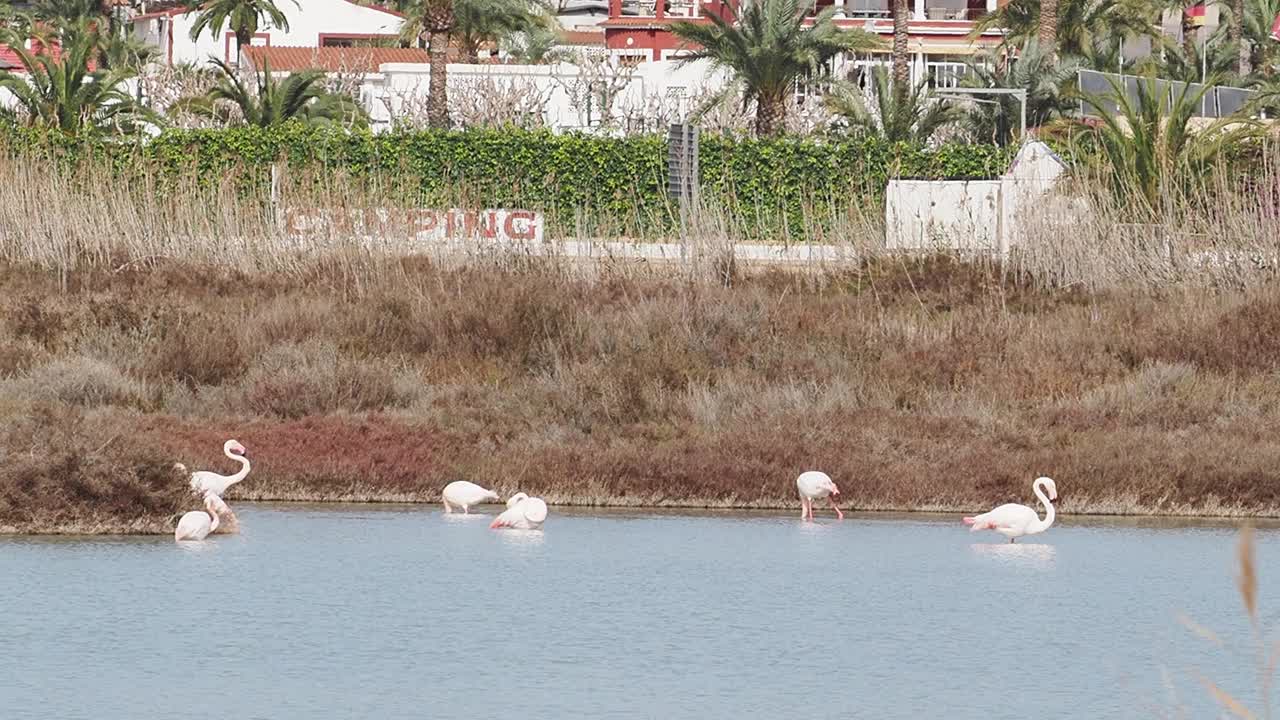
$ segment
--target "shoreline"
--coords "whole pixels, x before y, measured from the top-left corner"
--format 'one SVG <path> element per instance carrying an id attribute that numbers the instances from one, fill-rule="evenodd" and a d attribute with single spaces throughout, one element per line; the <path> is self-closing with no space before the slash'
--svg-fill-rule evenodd
<path id="1" fill-rule="evenodd" d="M 1280 526 L 1280 508 L 1238 509 L 1229 514 L 1219 509 L 1207 512 L 1199 508 L 1181 508 L 1170 511 L 1147 509 L 1125 511 L 1097 506 L 1066 510 L 1058 506 L 1058 524 L 1079 518 L 1085 521 L 1152 523 L 1193 527 L 1202 525 L 1225 526 L 1257 521 L 1266 526 Z M 548 503 L 553 510 L 561 509 L 577 515 L 606 514 L 654 514 L 712 518 L 725 515 L 746 514 L 774 517 L 787 517 L 797 511 L 797 506 L 764 502 L 737 504 L 683 501 L 663 503 L 603 503 L 592 501 L 558 501 Z M 276 496 L 232 497 L 228 501 L 233 507 L 288 506 L 335 512 L 343 508 L 386 510 L 442 507 L 438 499 L 405 499 L 401 496 L 378 499 L 355 499 L 350 496 L 328 496 L 293 494 L 285 497 Z M 45 537 L 159 537 L 173 533 L 171 526 L 161 527 L 162 520 L 137 518 L 124 522 L 70 523 L 59 527 L 39 528 L 0 525 L 0 538 Z M 871 506 L 840 506 L 846 514 L 862 519 L 931 518 L 941 521 L 958 518 L 965 513 L 979 513 L 991 509 L 961 506 L 949 507 L 930 505 L 911 507 L 880 504 Z M 502 510 L 502 504 L 483 505 L 472 515 L 493 515 Z M 819 514 L 819 521 L 835 521 L 834 516 L 826 517 Z M 1037 511 L 1043 515 L 1043 509 L 1036 505 Z"/>

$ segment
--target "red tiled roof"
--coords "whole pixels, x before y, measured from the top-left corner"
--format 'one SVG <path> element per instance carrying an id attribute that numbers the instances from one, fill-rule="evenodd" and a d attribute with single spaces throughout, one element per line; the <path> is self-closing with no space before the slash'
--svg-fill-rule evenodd
<path id="1" fill-rule="evenodd" d="M 22 65 L 17 54 L 7 45 L 0 44 L 0 69 L 10 69 L 21 68 Z"/>
<path id="2" fill-rule="evenodd" d="M 383 63 L 429 63 L 429 54 L 425 50 L 413 48 L 357 47 L 301 47 L 279 46 L 252 46 L 244 49 L 252 66 L 260 70 L 266 65 L 274 72 L 292 72 L 315 69 L 331 72 L 377 72 Z"/>
<path id="3" fill-rule="evenodd" d="M 560 33 L 560 43 L 567 45 L 599 45 L 603 46 L 605 43 L 605 35 L 603 30 L 565 30 Z"/>
<path id="4" fill-rule="evenodd" d="M 26 71 L 16 51 L 8 45 L 0 44 L 0 70 L 8 70 L 21 73 Z M 60 46 L 56 43 L 47 46 L 37 39 L 32 39 L 27 50 L 33 56 L 48 54 L 56 58 L 60 55 Z M 90 60 L 89 67 L 93 70 L 93 62 Z"/>

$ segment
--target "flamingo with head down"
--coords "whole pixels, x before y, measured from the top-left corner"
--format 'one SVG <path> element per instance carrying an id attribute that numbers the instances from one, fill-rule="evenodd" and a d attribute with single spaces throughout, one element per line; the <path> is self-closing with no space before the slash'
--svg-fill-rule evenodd
<path id="1" fill-rule="evenodd" d="M 540 529 L 548 514 L 547 505 L 542 499 L 528 496 L 524 493 L 517 493 L 508 500 L 508 509 L 497 516 L 490 525 L 490 529 L 505 528 L 531 530 Z"/>
<path id="2" fill-rule="evenodd" d="M 499 495 L 493 491 L 467 481 L 454 481 L 445 486 L 442 492 L 442 500 L 446 514 L 454 512 L 454 507 L 460 507 L 463 514 L 468 514 L 471 506 L 489 502 L 496 502 L 500 500 Z"/>
<path id="3" fill-rule="evenodd" d="M 204 499 L 205 511 L 193 511 L 185 513 L 179 520 L 174 533 L 175 541 L 198 541 L 204 539 L 219 527 L 219 517 L 218 512 L 220 499 L 211 494 L 206 494 Z"/>
<path id="4" fill-rule="evenodd" d="M 814 520 L 812 503 L 823 498 L 828 499 L 838 518 L 843 520 L 843 513 L 835 503 L 833 497 L 841 492 L 834 482 L 826 473 L 815 471 L 807 471 L 798 476 L 796 483 L 802 505 L 802 519 Z"/>
<path id="5" fill-rule="evenodd" d="M 1001 505 L 984 514 L 963 519 L 964 523 L 970 526 L 970 531 L 993 530 L 1008 537 L 1011 544 L 1016 538 L 1043 532 L 1053 525 L 1056 517 L 1055 509 L 1051 501 L 1056 500 L 1058 495 L 1055 481 L 1048 477 L 1039 477 L 1033 483 L 1033 492 L 1046 509 L 1045 519 L 1041 520 L 1033 508 L 1024 505 L 1012 503 Z"/>

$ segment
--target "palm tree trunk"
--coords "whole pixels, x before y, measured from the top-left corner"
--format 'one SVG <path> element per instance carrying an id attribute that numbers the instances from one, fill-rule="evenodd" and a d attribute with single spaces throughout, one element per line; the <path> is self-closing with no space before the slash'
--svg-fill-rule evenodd
<path id="1" fill-rule="evenodd" d="M 1193 25 L 1187 11 L 1198 4 L 1197 0 L 1188 0 L 1188 4 L 1183 11 L 1181 21 L 1181 27 L 1183 35 L 1183 47 L 1185 56 L 1190 58 L 1195 56 L 1195 35 L 1196 29 Z"/>
<path id="2" fill-rule="evenodd" d="M 905 97 L 909 90 L 910 84 L 910 77 L 908 35 L 909 9 L 906 0 L 893 0 L 893 41 L 892 45 L 893 91 L 898 98 Z"/>
<path id="3" fill-rule="evenodd" d="M 1232 21 L 1229 27 L 1229 39 L 1236 44 L 1238 53 L 1237 68 L 1237 73 L 1242 79 L 1251 72 L 1250 61 L 1250 47 L 1243 34 L 1243 27 L 1245 19 L 1245 13 L 1244 0 L 1232 0 L 1231 5 Z"/>
<path id="4" fill-rule="evenodd" d="M 779 97 L 762 94 L 757 97 L 756 119 L 755 128 L 758 137 L 772 137 L 781 134 L 785 122 L 786 106 L 785 96 Z"/>
<path id="5" fill-rule="evenodd" d="M 253 35 L 252 29 L 238 28 L 235 33 L 237 48 L 236 64 L 238 68 L 241 64 L 243 59 L 243 51 L 244 47 L 251 44 Z"/>
<path id="6" fill-rule="evenodd" d="M 1041 0 L 1038 30 L 1038 41 L 1041 49 L 1052 57 L 1056 57 L 1058 0 Z"/>
<path id="7" fill-rule="evenodd" d="M 447 69 L 448 33 L 432 32 L 429 36 L 429 49 L 430 69 L 428 103 L 428 120 L 430 127 L 438 129 L 448 129 L 450 125 L 448 110 L 447 79 Z"/>

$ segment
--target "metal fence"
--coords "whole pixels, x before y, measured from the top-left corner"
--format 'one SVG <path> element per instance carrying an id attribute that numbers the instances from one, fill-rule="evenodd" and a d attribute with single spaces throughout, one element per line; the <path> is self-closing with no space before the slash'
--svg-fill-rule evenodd
<path id="1" fill-rule="evenodd" d="M 1080 114 L 1095 117 L 1103 113 L 1114 115 L 1119 113 L 1119 104 L 1115 98 L 1117 89 L 1123 88 L 1123 94 L 1131 106 L 1137 106 L 1139 83 L 1152 82 L 1144 77 L 1080 70 L 1078 74 L 1079 89 L 1084 97 L 1092 96 L 1094 103 L 1081 99 Z M 1257 95 L 1256 91 L 1224 86 L 1211 86 L 1201 96 L 1195 115 L 1200 117 L 1217 118 L 1230 116 L 1242 109 Z M 1170 108 L 1176 98 L 1181 96 L 1185 89 L 1188 98 L 1196 97 L 1204 86 L 1200 84 L 1157 79 L 1154 83 L 1156 92 Z"/>

